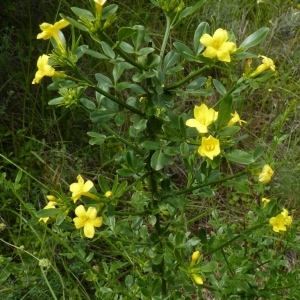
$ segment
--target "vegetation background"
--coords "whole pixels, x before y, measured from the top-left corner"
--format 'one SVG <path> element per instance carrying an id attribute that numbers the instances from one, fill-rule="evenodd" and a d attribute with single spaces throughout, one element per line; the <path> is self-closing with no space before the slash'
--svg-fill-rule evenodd
<path id="1" fill-rule="evenodd" d="M 47 52 L 47 43 L 36 39 L 36 35 L 40 32 L 38 25 L 44 22 L 53 23 L 60 18 L 59 13 L 71 14 L 71 6 L 88 7 L 88 1 L 72 0 L 1 0 L 0 7 L 0 153 L 46 185 L 54 187 L 59 183 L 73 182 L 78 173 L 93 179 L 100 173 L 110 173 L 113 168 L 113 156 L 116 152 L 118 145 L 112 143 L 96 149 L 89 147 L 86 132 L 92 129 L 84 114 L 77 108 L 67 109 L 63 108 L 55 109 L 46 105 L 55 95 L 46 88 L 51 79 L 44 79 L 41 85 L 32 85 L 38 56 Z M 245 37 L 259 28 L 265 26 L 270 28 L 269 36 L 259 45 L 255 52 L 264 54 L 273 59 L 277 68 L 277 75 L 271 78 L 260 91 L 252 90 L 247 96 L 247 100 L 242 103 L 243 119 L 248 120 L 248 134 L 244 140 L 244 147 L 257 144 L 265 144 L 274 154 L 276 165 L 275 169 L 276 175 L 272 185 L 273 197 L 288 196 L 289 202 L 285 205 L 290 208 L 295 219 L 299 218 L 299 199 L 300 187 L 299 183 L 300 159 L 299 149 L 300 143 L 300 92 L 300 42 L 300 17 L 299 2 L 282 0 L 208 0 L 198 13 L 178 26 L 172 33 L 172 38 L 187 44 L 191 43 L 195 28 L 202 20 L 210 23 L 212 28 L 222 28 L 235 32 L 238 45 Z M 60 288 L 61 276 L 70 295 L 79 290 L 81 295 L 88 295 L 88 288 L 83 288 L 80 278 L 75 275 L 79 272 L 78 266 L 56 256 L 56 242 L 41 236 L 47 247 L 42 246 L 36 236 L 42 233 L 36 231 L 28 221 L 28 215 L 22 209 L 18 200 L 0 181 L 0 279 L 0 299 L 50 299 L 49 291 L 42 287 L 47 284 L 40 275 L 40 270 L 35 259 L 30 256 L 21 255 L 23 245 L 27 252 L 49 258 L 59 271 L 48 278 L 53 289 Z M 140 24 L 148 28 L 154 37 L 161 42 L 164 25 L 163 14 L 153 7 L 149 1 L 108 1 L 119 5 L 118 19 L 115 27 Z M 42 209 L 45 204 L 45 191 L 29 176 L 17 176 L 18 168 L 2 159 L 0 165 L 1 171 L 9 180 L 14 180 L 25 202 L 30 203 L 37 209 Z M 219 194 L 219 202 L 228 218 L 241 209 L 240 200 L 247 201 L 247 194 L 234 194 L 229 198 L 226 192 Z M 106 64 L 95 64 L 91 56 L 81 61 L 87 73 L 94 73 L 96 68 L 105 73 Z M 273 140 L 279 141 L 279 147 L 272 149 Z M 111 35 L 117 34 L 113 26 L 109 29 Z M 187 5 L 197 2 L 190 0 Z"/>

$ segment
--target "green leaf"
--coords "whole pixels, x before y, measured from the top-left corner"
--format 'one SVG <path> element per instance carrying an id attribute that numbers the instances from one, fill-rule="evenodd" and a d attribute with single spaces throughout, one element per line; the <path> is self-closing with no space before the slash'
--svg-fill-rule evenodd
<path id="1" fill-rule="evenodd" d="M 124 72 L 124 68 L 122 68 L 119 64 L 115 64 L 113 70 L 112 75 L 113 73 L 113 78 L 115 83 L 115 85 L 123 73 Z"/>
<path id="2" fill-rule="evenodd" d="M 133 86 L 128 82 L 122 82 L 118 83 L 115 87 L 115 89 L 118 93 L 119 92 L 125 89 L 131 88 Z"/>
<path id="3" fill-rule="evenodd" d="M 215 271 L 218 267 L 218 266 L 217 262 L 210 262 L 206 264 L 201 266 L 201 271 L 205 273 L 207 272 L 211 272 Z"/>
<path id="4" fill-rule="evenodd" d="M 106 136 L 105 135 L 94 132 L 87 132 L 87 135 L 91 137 L 93 137 L 89 140 L 89 144 L 92 145 L 99 145 L 103 144 L 106 138 Z"/>
<path id="5" fill-rule="evenodd" d="M 218 130 L 221 129 L 227 125 L 231 117 L 232 107 L 232 96 L 230 95 L 226 95 L 222 101 L 219 107 L 218 117 L 215 123 Z"/>
<path id="6" fill-rule="evenodd" d="M 178 62 L 180 55 L 176 52 L 172 50 L 165 56 L 163 64 L 162 70 L 165 71 L 170 68 L 172 67 Z"/>
<path id="7" fill-rule="evenodd" d="M 249 58 L 255 58 L 259 57 L 255 54 L 247 52 L 241 52 L 239 53 L 235 53 L 234 55 L 234 59 L 237 60 L 243 60 Z"/>
<path id="8" fill-rule="evenodd" d="M 193 52 L 189 47 L 182 43 L 178 42 L 174 42 L 173 44 L 182 57 L 189 61 L 195 61 L 194 57 L 194 53 Z"/>
<path id="9" fill-rule="evenodd" d="M 90 115 L 92 122 L 97 123 L 102 123 L 106 122 L 110 120 L 114 117 L 116 113 L 114 112 L 109 111 L 105 110 L 98 110 L 96 111 L 92 111 Z"/>
<path id="10" fill-rule="evenodd" d="M 260 145 L 256 147 L 253 153 L 253 160 L 255 161 L 259 159 L 264 153 L 264 149 L 266 148 L 262 145 Z"/>
<path id="11" fill-rule="evenodd" d="M 79 29 L 86 32 L 90 30 L 87 27 L 73 19 L 73 18 L 68 17 L 63 14 L 60 14 L 61 17 L 65 20 L 69 22 L 70 24 Z"/>
<path id="12" fill-rule="evenodd" d="M 131 27 L 121 27 L 118 31 L 118 38 L 119 42 L 120 42 L 129 37 L 133 35 L 136 31 L 137 30 Z"/>
<path id="13" fill-rule="evenodd" d="M 125 279 L 125 286 L 126 284 L 127 288 L 130 288 L 132 286 L 133 282 L 133 276 L 131 275 L 127 275 Z"/>
<path id="14" fill-rule="evenodd" d="M 113 87 L 112 81 L 106 76 L 100 73 L 95 73 L 95 77 L 99 85 L 102 86 Z"/>
<path id="15" fill-rule="evenodd" d="M 91 12 L 87 10 L 76 7 L 71 7 L 71 9 L 75 15 L 76 14 L 80 19 L 83 16 L 88 20 L 92 22 L 95 21 L 95 18 Z"/>
<path id="16" fill-rule="evenodd" d="M 49 105 L 60 105 L 64 103 L 65 103 L 65 101 L 64 97 L 57 97 L 59 98 L 55 98 L 49 101 L 48 104 Z"/>
<path id="17" fill-rule="evenodd" d="M 163 258 L 163 254 L 156 254 L 152 260 L 152 263 L 156 265 L 159 265 L 162 261 Z"/>
<path id="18" fill-rule="evenodd" d="M 165 71 L 165 74 L 171 75 L 179 72 L 185 69 L 183 68 L 185 67 L 180 66 L 177 66 L 173 67 Z"/>
<path id="19" fill-rule="evenodd" d="M 118 198 L 122 196 L 123 195 L 125 190 L 127 186 L 127 181 L 123 181 L 122 183 L 118 185 L 116 191 L 114 191 L 114 197 Z"/>
<path id="20" fill-rule="evenodd" d="M 118 172 L 116 173 L 124 177 L 130 177 L 136 174 L 132 171 L 128 169 L 126 169 L 122 168 L 124 169 L 119 169 L 115 172 Z"/>
<path id="21" fill-rule="evenodd" d="M 96 107 L 95 103 L 90 100 L 89 100 L 85 98 L 81 98 L 80 101 L 87 109 L 94 110 L 96 109 Z"/>
<path id="22" fill-rule="evenodd" d="M 181 11 L 180 15 L 179 16 L 179 20 L 180 20 L 196 12 L 207 0 L 198 0 L 196 4 L 195 5 L 191 7 L 187 7 Z"/>
<path id="23" fill-rule="evenodd" d="M 196 90 L 200 88 L 200 87 L 204 85 L 207 80 L 207 78 L 205 77 L 200 77 L 194 80 L 190 83 L 188 85 L 186 88 L 188 90 Z"/>
<path id="24" fill-rule="evenodd" d="M 151 285 L 152 291 L 152 295 L 154 296 L 158 296 L 160 297 L 155 297 L 151 299 L 155 300 L 159 300 L 158 299 L 160 300 L 162 298 L 159 295 L 160 295 L 162 288 L 162 280 L 161 278 L 158 278 L 154 279 Z"/>
<path id="25" fill-rule="evenodd" d="M 169 126 L 165 124 L 164 124 L 162 128 L 164 132 L 170 141 L 181 141 L 182 139 L 180 133 L 175 129 L 171 126 Z"/>
<path id="26" fill-rule="evenodd" d="M 102 40 L 101 44 L 103 52 L 109 57 L 113 59 L 115 58 L 115 54 L 111 47 L 108 44 L 103 41 Z"/>
<path id="27" fill-rule="evenodd" d="M 105 193 L 110 190 L 110 187 L 106 181 L 104 176 L 100 174 L 98 177 L 98 183 L 103 193 Z"/>
<path id="28" fill-rule="evenodd" d="M 6 281 L 9 277 L 11 274 L 11 270 L 10 272 L 7 268 L 3 267 L 0 273 L 0 283 L 2 283 Z"/>
<path id="29" fill-rule="evenodd" d="M 151 160 L 151 167 L 155 170 L 157 171 L 163 168 L 166 162 L 165 156 L 164 155 L 162 151 L 163 150 L 158 150 L 152 155 Z"/>
<path id="30" fill-rule="evenodd" d="M 124 52 L 132 54 L 136 52 L 135 51 L 132 45 L 129 44 L 123 41 L 124 42 L 121 42 L 119 46 Z"/>
<path id="31" fill-rule="evenodd" d="M 134 25 L 136 26 L 132 27 L 138 30 L 131 36 L 133 44 L 135 49 L 139 49 L 139 48 L 144 41 L 145 35 L 145 30 L 143 26 L 139 25 Z"/>
<path id="32" fill-rule="evenodd" d="M 109 59 L 109 57 L 96 51 L 89 49 L 87 45 L 83 45 L 78 48 L 84 53 L 98 59 Z"/>
<path id="33" fill-rule="evenodd" d="M 241 128 L 242 127 L 236 126 L 225 126 L 227 127 L 223 127 L 218 133 L 219 136 L 231 136 L 237 133 Z"/>
<path id="34" fill-rule="evenodd" d="M 159 143 L 152 141 L 146 141 L 142 143 L 141 146 L 147 149 L 152 150 L 156 150 L 160 149 L 160 147 Z"/>
<path id="35" fill-rule="evenodd" d="M 251 194 L 249 186 L 249 184 L 248 180 L 238 180 L 240 181 L 235 181 L 234 184 L 235 190 L 239 193 L 246 195 L 247 194 Z"/>
<path id="36" fill-rule="evenodd" d="M 204 48 L 204 46 L 200 43 L 200 39 L 202 35 L 206 33 L 210 33 L 210 27 L 208 23 L 206 22 L 201 22 L 198 26 L 194 34 L 193 45 L 194 43 L 194 49 L 197 56 Z"/>
<path id="37" fill-rule="evenodd" d="M 67 211 L 63 211 L 59 212 L 57 216 L 56 217 L 55 224 L 58 226 L 62 224 L 65 219 L 68 215 L 69 213 L 69 209 L 65 210 Z"/>
<path id="38" fill-rule="evenodd" d="M 122 126 L 124 124 L 125 120 L 125 113 L 123 112 L 119 112 L 115 117 L 115 119 L 114 119 L 116 123 L 117 126 Z"/>
<path id="39" fill-rule="evenodd" d="M 165 146 L 164 149 L 164 153 L 167 155 L 172 156 L 176 155 L 180 153 L 180 150 L 176 147 L 172 146 L 172 147 Z"/>
<path id="40" fill-rule="evenodd" d="M 115 14 L 117 12 L 118 8 L 119 7 L 115 4 L 110 4 L 112 5 L 105 6 L 103 10 L 102 11 L 102 15 L 101 19 L 104 20 L 105 20 L 111 15 Z"/>
<path id="41" fill-rule="evenodd" d="M 233 162 L 241 164 L 246 164 L 244 165 L 250 164 L 254 162 L 252 155 L 241 150 L 234 150 L 225 154 L 224 155 L 225 158 L 230 161 Z"/>
<path id="42" fill-rule="evenodd" d="M 186 142 L 182 142 L 184 143 L 181 143 L 180 147 L 180 151 L 183 156 L 185 156 L 189 154 L 190 148 L 189 150 L 189 146 Z"/>
<path id="43" fill-rule="evenodd" d="M 149 69 L 152 69 L 158 66 L 161 60 L 160 56 L 156 54 L 152 54 L 148 56 L 147 59 L 146 63 Z"/>
<path id="44" fill-rule="evenodd" d="M 264 39 L 267 34 L 269 30 L 270 29 L 266 27 L 262 27 L 252 34 L 245 39 L 240 46 L 240 48 L 248 49 L 254 46 L 255 46 L 260 43 Z"/>
<path id="45" fill-rule="evenodd" d="M 222 83 L 216 79 L 213 79 L 213 83 L 216 89 L 220 95 L 224 96 L 226 93 L 227 92 L 226 89 Z"/>
<path id="46" fill-rule="evenodd" d="M 137 53 L 137 55 L 142 56 L 147 55 L 155 50 L 153 49 L 155 48 L 148 47 L 144 47 L 146 48 L 141 48 Z"/>
<path id="47" fill-rule="evenodd" d="M 50 217 L 55 215 L 59 213 L 59 210 L 55 208 L 46 208 L 48 209 L 43 209 L 39 211 L 36 212 L 36 216 L 39 218 L 41 218 Z"/>

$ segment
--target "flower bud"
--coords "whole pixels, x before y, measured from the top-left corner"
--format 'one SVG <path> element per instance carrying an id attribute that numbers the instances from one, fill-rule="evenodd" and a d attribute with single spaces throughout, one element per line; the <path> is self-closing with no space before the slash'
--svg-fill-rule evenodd
<path id="1" fill-rule="evenodd" d="M 195 283 L 199 285 L 203 285 L 203 281 L 201 277 L 195 274 L 192 274 L 192 277 Z"/>
<path id="2" fill-rule="evenodd" d="M 192 255 L 192 262 L 196 262 L 199 258 L 200 256 L 200 252 L 199 251 L 195 251 Z"/>
<path id="3" fill-rule="evenodd" d="M 199 251 L 195 251 L 192 255 L 190 266 L 191 267 L 193 267 L 197 261 L 200 257 L 200 253 Z"/>
<path id="4" fill-rule="evenodd" d="M 113 193 L 110 191 L 108 191 L 105 193 L 105 197 L 108 198 L 112 197 Z"/>

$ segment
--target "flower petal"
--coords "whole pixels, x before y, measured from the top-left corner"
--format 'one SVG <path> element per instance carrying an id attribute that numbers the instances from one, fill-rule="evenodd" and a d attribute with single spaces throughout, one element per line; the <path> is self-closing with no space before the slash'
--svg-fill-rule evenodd
<path id="1" fill-rule="evenodd" d="M 209 45 L 203 53 L 203 56 L 210 58 L 214 58 L 217 57 L 217 52 L 216 48 L 210 46 Z"/>
<path id="2" fill-rule="evenodd" d="M 222 51 L 220 50 L 218 51 L 217 52 L 217 56 L 220 61 L 229 62 L 231 61 L 230 55 L 228 51 L 224 50 L 226 51 L 222 50 Z"/>
<path id="3" fill-rule="evenodd" d="M 74 219 L 73 217 L 74 226 L 75 224 L 76 229 L 82 228 L 84 225 L 85 227 L 86 221 L 84 218 L 75 217 Z"/>
<path id="4" fill-rule="evenodd" d="M 214 40 L 212 36 L 208 34 L 206 34 L 206 33 L 202 35 L 200 39 L 200 43 L 205 46 L 208 47 L 208 46 L 212 46 L 214 42 Z"/>
<path id="5" fill-rule="evenodd" d="M 93 220 L 95 219 L 97 215 L 97 211 L 96 208 L 92 207 L 89 207 L 86 213 L 86 215 L 89 219 Z"/>
<path id="6" fill-rule="evenodd" d="M 228 35 L 227 31 L 221 28 L 218 28 L 215 32 L 213 36 L 214 41 L 217 41 L 219 45 L 221 45 L 227 41 L 228 39 Z"/>
<path id="7" fill-rule="evenodd" d="M 53 25 L 55 31 L 57 31 L 68 26 L 70 23 L 67 21 L 63 19 L 61 19 L 61 20 L 55 23 L 54 26 Z"/>
<path id="8" fill-rule="evenodd" d="M 84 226 L 84 235 L 89 238 L 93 238 L 94 237 L 95 229 L 93 225 L 89 220 Z"/>
<path id="9" fill-rule="evenodd" d="M 76 216 L 77 216 L 81 218 L 86 218 L 86 211 L 83 205 L 78 205 L 80 206 L 76 207 L 75 212 Z"/>
<path id="10" fill-rule="evenodd" d="M 97 217 L 97 218 L 91 221 L 94 227 L 101 227 L 103 222 L 103 218 L 101 217 Z"/>
<path id="11" fill-rule="evenodd" d="M 83 192 L 88 192 L 94 185 L 92 181 L 88 180 L 84 185 L 83 190 Z"/>

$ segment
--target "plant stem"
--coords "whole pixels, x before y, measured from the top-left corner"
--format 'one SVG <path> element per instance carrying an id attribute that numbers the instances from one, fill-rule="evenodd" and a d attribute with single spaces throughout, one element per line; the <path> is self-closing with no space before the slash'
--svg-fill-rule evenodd
<path id="1" fill-rule="evenodd" d="M 120 48 L 118 46 L 113 49 L 113 50 L 123 58 L 124 58 L 124 60 L 135 67 L 140 70 L 144 70 L 145 69 L 143 66 L 132 59 Z M 103 40 L 104 40 L 109 43 L 111 47 L 114 47 L 116 44 L 102 31 L 100 31 L 99 34 Z M 97 43 L 101 44 L 101 40 L 94 34 L 91 34 L 91 36 Z"/>
<path id="2" fill-rule="evenodd" d="M 74 65 L 73 67 L 75 72 L 80 78 L 80 80 L 79 80 L 76 78 L 69 76 L 68 75 L 68 79 L 70 79 L 74 81 L 78 81 L 82 82 L 87 83 L 89 87 L 90 87 L 99 93 L 103 95 L 108 98 L 114 102 L 127 109 L 141 116 L 145 116 L 144 115 L 142 112 L 135 108 L 122 101 L 116 97 L 112 95 L 100 88 L 89 80 L 81 71 L 78 67 Z"/>
<path id="3" fill-rule="evenodd" d="M 174 194 L 162 196 L 162 199 L 166 199 L 167 198 L 176 196 L 184 194 L 197 189 L 207 186 L 219 183 L 225 182 L 232 179 L 239 177 L 246 173 L 246 170 L 244 170 L 231 176 L 226 177 L 221 179 L 206 183 L 195 186 L 178 192 L 175 192 Z"/>
<path id="4" fill-rule="evenodd" d="M 161 48 L 160 55 L 161 59 L 161 63 L 162 63 L 165 50 L 170 33 L 171 25 L 171 21 L 170 17 L 166 14 L 166 26 L 165 33 L 163 41 Z"/>
<path id="5" fill-rule="evenodd" d="M 117 139 L 128 146 L 129 147 L 134 150 L 134 151 L 142 156 L 144 156 L 144 152 L 138 148 L 134 146 L 129 142 L 125 139 L 121 137 L 121 136 L 111 129 L 106 124 L 102 123 L 101 122 L 101 126 L 110 133 Z"/>
<path id="6" fill-rule="evenodd" d="M 195 77 L 199 75 L 206 70 L 207 70 L 212 66 L 205 65 L 207 66 L 205 66 L 198 70 L 193 72 L 187 76 L 182 79 L 178 81 L 173 84 L 169 85 L 165 87 L 164 88 L 165 91 L 171 90 L 181 86 Z"/>
<path id="7" fill-rule="evenodd" d="M 214 249 L 208 252 L 203 256 L 206 257 L 219 250 L 222 249 L 233 242 L 238 239 L 244 235 L 253 231 L 256 229 L 257 229 L 268 223 L 268 221 L 265 221 L 248 229 L 244 230 L 244 232 L 240 234 L 239 234 L 233 238 L 217 247 Z"/>

